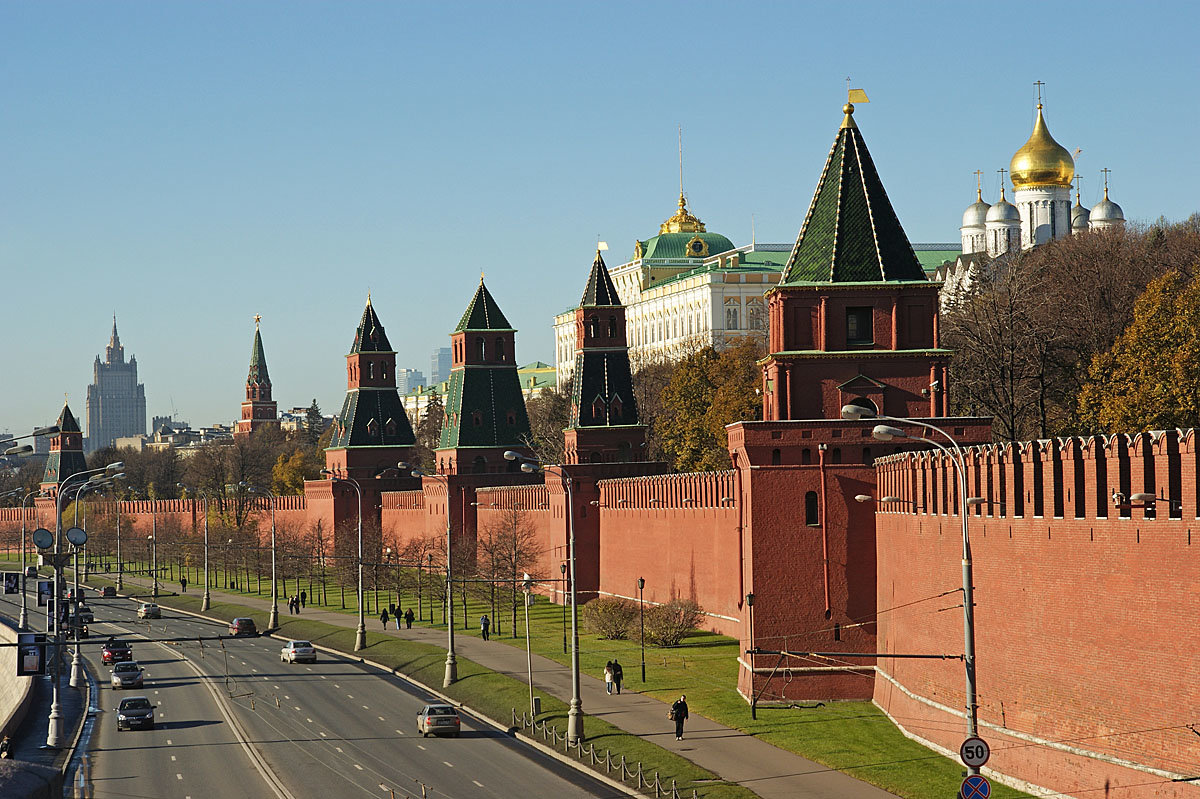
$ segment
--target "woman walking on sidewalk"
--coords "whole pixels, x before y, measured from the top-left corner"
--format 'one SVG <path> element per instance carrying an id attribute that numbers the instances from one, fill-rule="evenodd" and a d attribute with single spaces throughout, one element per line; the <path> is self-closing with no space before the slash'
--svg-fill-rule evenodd
<path id="1" fill-rule="evenodd" d="M 604 678 L 606 686 L 606 690 L 609 695 L 613 694 L 614 680 L 614 670 L 612 661 L 608 661 L 604 669 Z"/>
<path id="2" fill-rule="evenodd" d="M 672 706 L 667 716 L 675 722 L 675 728 L 676 740 L 683 740 L 683 734 L 684 722 L 688 717 L 688 708 L 685 695 L 682 695 Z"/>
<path id="3" fill-rule="evenodd" d="M 385 607 L 381 612 L 379 617 L 382 624 L 384 630 L 386 631 L 389 619 L 389 615 L 387 610 Z"/>

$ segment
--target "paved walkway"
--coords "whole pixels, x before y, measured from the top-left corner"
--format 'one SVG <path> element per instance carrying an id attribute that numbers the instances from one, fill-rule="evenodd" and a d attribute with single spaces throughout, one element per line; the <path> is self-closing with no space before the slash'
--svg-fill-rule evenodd
<path id="1" fill-rule="evenodd" d="M 669 704 L 631 691 L 627 681 L 624 694 L 608 696 L 602 679 L 581 674 L 581 699 L 585 716 L 593 716 L 672 751 L 719 775 L 722 779 L 745 786 L 765 799 L 885 799 L 893 794 L 693 713 L 687 723 L 683 742 L 675 740 L 673 723 L 666 718 Z M 455 636 L 456 653 L 486 668 L 529 684 L 525 649 L 496 641 L 486 642 L 472 635 Z M 569 703 L 571 692 L 570 667 L 534 654 L 533 675 L 535 689 Z M 368 643 L 384 634 L 446 647 L 446 629 L 424 627 L 382 631 L 377 618 L 367 618 Z M 306 618 L 348 628 L 357 627 L 357 616 L 308 606 L 301 615 Z M 269 613 L 270 600 L 209 589 L 212 602 L 237 603 Z M 287 615 L 286 600 L 282 597 L 278 608 L 282 617 Z"/>

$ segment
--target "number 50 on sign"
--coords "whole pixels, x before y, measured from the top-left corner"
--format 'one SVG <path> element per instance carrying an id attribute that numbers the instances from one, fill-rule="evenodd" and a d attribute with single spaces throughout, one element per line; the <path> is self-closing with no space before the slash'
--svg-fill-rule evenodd
<path id="1" fill-rule="evenodd" d="M 988 760 L 990 756 L 990 747 L 983 739 L 976 737 L 972 737 L 965 740 L 960 747 L 960 758 L 966 766 L 977 768 L 983 766 Z"/>

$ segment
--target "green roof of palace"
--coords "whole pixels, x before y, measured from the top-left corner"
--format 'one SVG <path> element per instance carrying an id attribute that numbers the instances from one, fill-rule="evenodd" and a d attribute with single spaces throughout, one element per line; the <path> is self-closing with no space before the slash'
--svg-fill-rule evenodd
<path id="1" fill-rule="evenodd" d="M 487 289 L 481 276 L 479 287 L 454 332 L 486 330 L 514 330 Z"/>
<path id="2" fill-rule="evenodd" d="M 894 211 L 860 132 L 851 115 L 847 114 L 833 144 L 813 199 L 788 262 L 783 283 L 812 282 L 919 281 L 927 277 Z"/>
<path id="3" fill-rule="evenodd" d="M 680 232 L 660 234 L 642 241 L 643 251 L 643 260 L 654 259 L 681 259 L 690 257 L 686 246 L 696 237 L 707 243 L 708 251 L 706 257 L 726 252 L 736 248 L 727 237 L 718 233 L 706 232 Z"/>

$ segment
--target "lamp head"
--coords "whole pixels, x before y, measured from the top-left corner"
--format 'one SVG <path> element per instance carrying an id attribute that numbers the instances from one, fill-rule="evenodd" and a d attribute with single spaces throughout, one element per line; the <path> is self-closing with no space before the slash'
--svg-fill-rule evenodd
<path id="1" fill-rule="evenodd" d="M 521 465 L 521 471 L 528 473 L 533 473 L 539 471 L 539 467 L 533 463 L 527 462 L 523 462 Z"/>
<path id="2" fill-rule="evenodd" d="M 416 467 L 412 464 L 406 461 L 401 461 L 397 463 L 397 468 L 402 471 L 409 472 L 413 471 Z"/>
<path id="3" fill-rule="evenodd" d="M 56 425 L 53 425 L 35 429 L 32 433 L 33 437 L 38 437 L 56 434 L 60 432 L 60 428 Z"/>
<path id="4" fill-rule="evenodd" d="M 515 451 L 511 450 L 503 452 L 503 456 L 505 460 L 512 461 L 519 460 L 523 459 L 523 456 Z"/>
<path id="5" fill-rule="evenodd" d="M 563 564 L 560 564 L 560 572 L 565 575 L 567 569 L 567 565 L 565 563 L 561 563 Z"/>
<path id="6" fill-rule="evenodd" d="M 881 441 L 890 441 L 894 439 L 903 439 L 908 437 L 906 433 L 902 430 L 892 426 L 879 424 L 873 428 L 872 434 L 875 439 Z"/>
<path id="7" fill-rule="evenodd" d="M 872 501 L 873 497 L 869 495 L 863 494 L 859 494 L 854 496 L 854 500 L 860 503 L 864 503 Z"/>
<path id="8" fill-rule="evenodd" d="M 880 501 L 885 503 L 892 502 L 900 502 L 904 501 L 903 498 L 895 496 L 886 496 L 882 497 Z"/>
<path id="9" fill-rule="evenodd" d="M 411 477 L 420 478 L 426 476 L 422 470 L 415 468 L 413 468 L 410 473 Z"/>
<path id="10" fill-rule="evenodd" d="M 6 456 L 14 456 L 28 453 L 33 451 L 33 447 L 29 445 L 17 445 L 6 449 L 2 454 Z"/>
<path id="11" fill-rule="evenodd" d="M 644 589 L 645 585 L 645 579 L 642 577 L 638 577 L 637 583 L 639 590 Z"/>
<path id="12" fill-rule="evenodd" d="M 847 404 L 842 407 L 841 412 L 841 417 L 847 420 L 856 421 L 865 418 L 875 418 L 876 414 L 871 409 L 861 405 L 855 404 Z"/>
<path id="13" fill-rule="evenodd" d="M 754 592 L 751 592 L 746 594 L 746 602 L 747 606 L 753 607 L 755 598 Z"/>
<path id="14" fill-rule="evenodd" d="M 105 468 L 105 471 L 109 473 L 121 472 L 124 468 L 124 463 L 120 461 L 108 464 Z"/>

